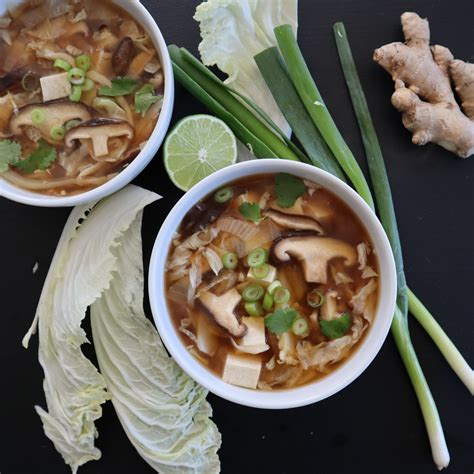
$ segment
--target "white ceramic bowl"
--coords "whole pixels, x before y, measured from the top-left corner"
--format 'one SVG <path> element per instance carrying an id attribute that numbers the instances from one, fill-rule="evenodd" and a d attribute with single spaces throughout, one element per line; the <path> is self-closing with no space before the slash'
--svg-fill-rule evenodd
<path id="1" fill-rule="evenodd" d="M 396 274 L 394 261 L 389 242 L 383 229 L 376 216 L 359 195 L 339 179 L 310 165 L 284 160 L 264 159 L 240 163 L 218 171 L 196 185 L 177 203 L 164 222 L 156 239 L 149 268 L 149 290 L 151 306 L 157 328 L 167 349 L 176 361 L 189 376 L 215 394 L 227 400 L 251 407 L 276 409 L 303 406 L 327 398 L 345 387 L 364 371 L 379 351 L 389 331 L 395 306 L 396 292 Z M 258 174 L 286 172 L 312 181 L 332 191 L 352 209 L 362 222 L 370 235 L 378 258 L 380 274 L 380 294 L 377 312 L 373 324 L 355 353 L 337 369 L 322 379 L 298 388 L 271 392 L 254 390 L 238 387 L 224 382 L 198 362 L 186 349 L 170 318 L 165 296 L 165 266 L 167 255 L 173 236 L 187 212 L 200 200 L 213 191 L 234 180 Z"/>
<path id="2" fill-rule="evenodd" d="M 94 201 L 99 200 L 119 190 L 132 181 L 148 164 L 153 158 L 161 145 L 169 126 L 172 114 L 174 101 L 174 82 L 172 66 L 166 43 L 156 22 L 146 8 L 137 0 L 111 0 L 128 12 L 145 30 L 152 40 L 158 52 L 163 69 L 164 77 L 164 97 L 162 111 L 155 127 L 145 147 L 129 165 L 115 177 L 106 183 L 91 190 L 77 195 L 61 197 L 43 195 L 22 189 L 8 182 L 0 177 L 0 196 L 25 204 L 44 207 L 59 207 L 74 206 Z M 17 5 L 19 0 L 0 0 L 0 16 L 6 13 L 8 5 Z"/>

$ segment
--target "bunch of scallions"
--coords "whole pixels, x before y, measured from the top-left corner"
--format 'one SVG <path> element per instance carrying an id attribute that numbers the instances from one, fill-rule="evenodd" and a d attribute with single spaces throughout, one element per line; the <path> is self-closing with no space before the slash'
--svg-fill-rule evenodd
<path id="1" fill-rule="evenodd" d="M 428 310 L 408 288 L 405 279 L 401 247 L 391 192 L 382 153 L 355 66 L 343 24 L 339 23 L 334 26 L 336 42 L 344 74 L 362 135 L 375 197 L 375 203 L 367 182 L 354 156 L 341 135 L 324 102 L 306 64 L 291 27 L 287 24 L 274 29 L 278 47 L 268 48 L 254 57 L 258 67 L 275 100 L 301 146 L 297 147 L 274 123 L 267 114 L 246 97 L 227 86 L 199 61 L 185 49 L 172 45 L 169 49 L 176 78 L 185 88 L 212 111 L 217 116 L 226 122 L 240 141 L 258 158 L 277 158 L 295 160 L 313 164 L 345 181 L 349 180 L 360 195 L 374 211 L 376 210 L 390 241 L 396 262 L 398 287 L 397 302 L 392 325 L 392 333 L 419 401 L 431 445 L 434 460 L 439 470 L 449 465 L 449 454 L 437 409 L 410 338 L 407 315 L 409 311 L 417 319 L 434 341 L 452 368 L 472 393 L 474 389 L 473 373 L 470 367 Z"/>

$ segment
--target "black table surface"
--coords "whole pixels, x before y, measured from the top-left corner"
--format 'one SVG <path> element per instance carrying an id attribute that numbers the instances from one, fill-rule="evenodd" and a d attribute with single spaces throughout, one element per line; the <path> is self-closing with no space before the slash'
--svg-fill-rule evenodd
<path id="1" fill-rule="evenodd" d="M 360 162 L 365 162 L 363 148 L 338 61 L 331 28 L 335 21 L 344 21 L 384 152 L 397 211 L 409 285 L 429 307 L 468 361 L 473 362 L 473 331 L 471 299 L 473 292 L 473 184 L 474 158 L 462 160 L 436 146 L 414 147 L 399 115 L 389 102 L 393 87 L 391 78 L 370 59 L 374 48 L 402 38 L 398 15 L 405 11 L 416 11 L 430 20 L 433 42 L 448 46 L 457 58 L 474 61 L 474 2 L 470 0 L 343 0 L 299 0 L 299 40 L 312 72 L 341 131 Z M 246 408 L 209 395 L 214 411 L 214 419 L 223 435 L 221 451 L 222 472 L 226 474 L 257 473 L 304 473 L 427 474 L 436 472 L 418 403 L 392 338 L 390 335 L 378 356 L 368 369 L 346 389 L 328 399 L 308 407 L 290 410 L 268 411 Z M 42 386 L 43 372 L 37 360 L 37 341 L 35 337 L 28 352 L 21 347 L 21 340 L 33 317 L 46 273 L 69 210 L 35 208 L 0 199 L 1 297 L 0 355 L 2 374 L 0 394 L 0 423 L 1 429 L 0 474 L 65 473 L 70 471 L 43 432 L 40 420 L 33 408 L 35 404 L 45 406 Z M 430 339 L 414 319 L 410 325 L 415 346 L 441 415 L 452 462 L 446 472 L 468 474 L 474 471 L 473 408 L 471 396 L 454 374 Z M 128 441 L 110 404 L 105 404 L 103 418 L 97 424 L 99 435 L 97 445 L 102 451 L 102 459 L 80 468 L 81 473 L 148 473 L 153 471 L 139 456 Z M 192 19 L 197 0 L 143 0 L 158 22 L 168 43 L 176 43 L 196 52 L 200 37 L 197 24 Z M 146 209 L 143 232 L 146 265 L 160 224 L 181 194 L 170 182 L 164 170 L 160 152 L 134 183 L 162 194 L 163 199 Z M 205 108 L 178 86 L 173 122 L 188 114 L 205 112 Z M 36 261 L 40 270 L 31 273 Z"/>

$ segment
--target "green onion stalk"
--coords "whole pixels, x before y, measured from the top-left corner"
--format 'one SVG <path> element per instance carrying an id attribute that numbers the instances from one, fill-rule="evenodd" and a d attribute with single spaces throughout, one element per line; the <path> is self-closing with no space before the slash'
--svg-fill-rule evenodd
<path id="1" fill-rule="evenodd" d="M 343 23 L 335 23 L 334 28 L 336 42 L 342 66 L 359 126 L 361 131 L 377 202 L 378 212 L 393 248 L 398 272 L 402 274 L 403 268 L 400 241 L 396 224 L 396 218 L 386 170 L 381 149 L 358 74 L 348 41 Z M 472 370 L 452 342 L 441 328 L 432 315 L 411 290 L 407 288 L 408 309 L 432 338 L 452 368 L 473 395 L 474 389 L 474 379 Z"/>
<path id="2" fill-rule="evenodd" d="M 327 144 L 357 191 L 370 207 L 374 209 L 374 204 L 368 184 L 354 156 L 337 128 L 311 75 L 290 25 L 283 25 L 275 29 L 275 35 L 291 79 L 304 105 Z"/>
<path id="3" fill-rule="evenodd" d="M 429 312 L 406 286 L 404 274 L 401 246 L 391 192 L 382 152 L 352 54 L 343 23 L 336 23 L 333 28 L 341 64 L 362 136 L 380 218 L 391 243 L 396 263 L 399 288 L 399 298 L 392 326 L 392 332 L 419 401 L 430 441 L 434 461 L 439 469 L 447 467 L 450 458 L 437 409 L 410 339 L 407 320 L 408 308 L 414 314 L 436 343 L 452 367 L 465 383 L 469 377 L 468 372 L 472 380 L 472 372 L 463 358 Z"/>
<path id="4" fill-rule="evenodd" d="M 381 153 L 374 155 L 375 131 L 368 133 L 367 120 L 361 128 L 364 139 L 364 144 L 369 143 L 368 161 L 381 220 L 392 246 L 397 272 L 397 303 L 392 324 L 392 333 L 401 356 L 418 398 L 427 429 L 435 462 L 440 469 L 449 464 L 449 455 L 442 427 L 437 409 L 412 344 L 407 321 L 408 303 L 407 288 L 403 268 L 403 262 L 400 243 L 389 185 Z M 277 42 L 290 76 L 296 87 L 303 103 L 324 136 L 339 144 L 340 150 L 345 150 L 347 145 L 342 145 L 343 140 L 328 112 L 324 114 L 320 112 L 327 109 L 320 106 L 320 95 L 303 57 L 291 28 L 286 24 L 275 29 Z M 375 207 L 369 187 L 362 171 L 348 175 L 358 192 L 375 212 Z M 356 161 L 353 155 L 348 153 L 337 153 L 333 150 L 343 169 L 356 168 Z M 347 47 L 349 47 L 347 41 L 344 47 L 346 53 L 342 62 L 347 81 L 348 63 Z M 358 108 L 359 114 L 368 119 L 368 108 L 361 112 L 362 108 Z M 360 88 L 357 88 L 359 101 L 354 103 L 355 109 L 360 103 Z M 340 35 L 336 34 L 339 52 L 341 50 Z M 352 73 L 349 88 L 354 84 L 354 77 Z M 355 72 L 353 67 L 350 72 Z"/>

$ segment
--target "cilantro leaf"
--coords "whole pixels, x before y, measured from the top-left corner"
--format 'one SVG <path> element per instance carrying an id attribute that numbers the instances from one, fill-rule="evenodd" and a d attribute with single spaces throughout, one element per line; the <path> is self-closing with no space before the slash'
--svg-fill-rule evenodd
<path id="1" fill-rule="evenodd" d="M 142 117 L 143 117 L 152 105 L 157 102 L 163 97 L 154 95 L 154 87 L 150 84 L 145 84 L 140 90 L 135 93 L 135 113 L 141 113 Z"/>
<path id="2" fill-rule="evenodd" d="M 0 172 L 5 172 L 9 170 L 9 165 L 13 165 L 18 162 L 18 161 L 21 156 L 21 146 L 16 142 L 8 140 L 0 140 Z"/>
<path id="3" fill-rule="evenodd" d="M 280 308 L 265 318 L 265 325 L 269 330 L 275 334 L 279 335 L 283 333 L 288 331 L 296 318 L 298 314 L 296 310 L 289 308 Z"/>
<path id="4" fill-rule="evenodd" d="M 55 148 L 50 146 L 45 140 L 39 140 L 37 149 L 25 159 L 17 162 L 13 165 L 26 173 L 31 173 L 38 169 L 40 170 L 44 170 L 50 167 L 57 157 L 57 152 Z"/>
<path id="5" fill-rule="evenodd" d="M 247 219 L 255 222 L 259 222 L 261 219 L 261 210 L 258 203 L 243 202 L 239 207 L 239 212 Z"/>
<path id="6" fill-rule="evenodd" d="M 331 339 L 337 339 L 343 336 L 349 328 L 351 321 L 351 317 L 349 313 L 344 313 L 337 318 L 332 320 L 321 320 L 319 321 L 322 332 L 325 336 Z"/>
<path id="7" fill-rule="evenodd" d="M 99 95 L 112 97 L 129 95 L 134 92 L 138 84 L 136 80 L 128 77 L 117 77 L 111 81 L 113 85 L 110 87 L 106 86 L 102 86 L 99 91 Z"/>
<path id="8" fill-rule="evenodd" d="M 292 175 L 285 173 L 281 173 L 276 176 L 275 182 L 276 186 L 277 203 L 279 207 L 285 208 L 289 208 L 293 206 L 298 198 L 307 190 L 302 180 Z"/>

